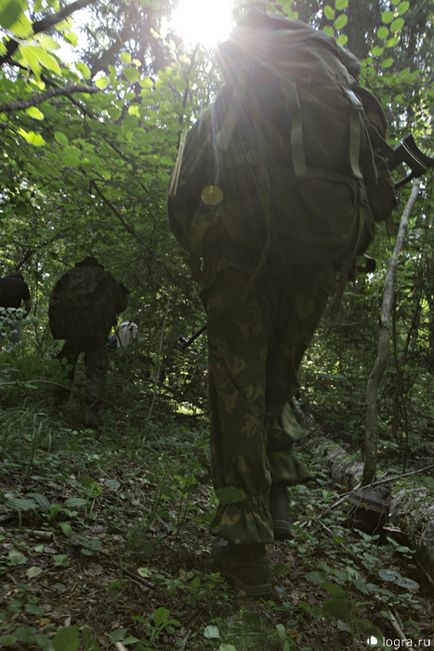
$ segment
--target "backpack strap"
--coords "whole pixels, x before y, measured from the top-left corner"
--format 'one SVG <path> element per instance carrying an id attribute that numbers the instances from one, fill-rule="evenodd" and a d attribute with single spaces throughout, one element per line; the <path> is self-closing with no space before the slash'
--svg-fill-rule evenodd
<path id="1" fill-rule="evenodd" d="M 361 130 L 362 128 L 360 115 L 354 111 L 351 111 L 349 122 L 349 159 L 352 172 L 355 178 L 362 179 L 363 177 L 360 167 Z"/>
<path id="2" fill-rule="evenodd" d="M 295 176 L 299 177 L 307 175 L 307 167 L 305 153 L 303 134 L 303 126 L 299 101 L 297 108 L 291 118 L 291 126 L 290 131 L 292 160 Z M 294 86 L 294 88 L 298 100 L 298 95 Z"/>

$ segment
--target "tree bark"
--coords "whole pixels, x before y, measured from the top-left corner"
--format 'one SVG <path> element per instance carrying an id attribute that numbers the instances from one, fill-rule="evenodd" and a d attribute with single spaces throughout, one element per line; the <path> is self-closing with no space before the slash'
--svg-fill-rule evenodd
<path id="1" fill-rule="evenodd" d="M 70 96 L 76 93 L 83 93 L 92 94 L 100 92 L 98 88 L 85 85 L 70 85 L 60 88 L 55 88 L 41 94 L 37 94 L 28 99 L 4 104 L 0 104 L 0 112 L 9 113 L 13 113 L 19 110 L 23 110 L 30 107 L 39 105 L 48 100 L 58 96 Z"/>
<path id="2" fill-rule="evenodd" d="M 407 473 L 408 479 L 403 475 L 399 478 L 399 487 L 394 487 L 394 483 L 390 478 L 386 478 L 384 482 L 391 482 L 392 488 L 389 510 L 390 522 L 398 527 L 404 534 L 415 551 L 418 560 L 429 578 L 434 582 L 434 492 L 421 487 L 413 488 L 410 483 L 411 473 Z M 306 443 L 306 448 L 315 451 L 332 476 L 333 480 L 351 489 L 359 485 L 363 474 L 363 463 L 354 459 L 338 444 L 324 437 L 315 437 Z M 409 485 L 403 487 L 405 483 Z"/>
<path id="3" fill-rule="evenodd" d="M 362 483 L 367 484 L 374 480 L 376 474 L 377 464 L 378 429 L 377 407 L 378 397 L 378 386 L 387 365 L 389 332 L 394 298 L 394 285 L 399 256 L 403 247 L 407 231 L 409 218 L 418 195 L 420 181 L 416 180 L 413 184 L 410 196 L 402 214 L 397 237 L 386 277 L 380 316 L 380 326 L 378 339 L 377 356 L 367 382 L 366 395 L 365 442 L 365 463 L 363 472 Z"/>

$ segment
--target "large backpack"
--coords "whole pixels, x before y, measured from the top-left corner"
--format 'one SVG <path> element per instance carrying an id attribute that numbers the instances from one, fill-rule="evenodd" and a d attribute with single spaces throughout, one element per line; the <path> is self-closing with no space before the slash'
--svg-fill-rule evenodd
<path id="1" fill-rule="evenodd" d="M 375 222 L 387 218 L 396 203 L 394 188 L 385 157 L 386 118 L 380 104 L 372 94 L 358 85 L 359 61 L 332 38 L 297 21 L 257 13 L 237 27 L 230 38 L 219 50 L 226 84 L 190 132 L 180 152 L 169 198 L 169 217 L 172 230 L 183 247 L 193 256 L 208 257 L 223 241 L 228 247 L 234 242 L 243 252 L 254 252 L 263 259 L 269 253 L 284 264 L 311 265 L 349 260 L 366 248 L 374 233 Z"/>
<path id="2" fill-rule="evenodd" d="M 50 295 L 49 308 L 49 318 L 51 331 L 55 339 L 105 337 L 116 322 L 116 315 L 126 309 L 128 300 L 127 291 L 112 275 L 100 266 L 94 265 L 77 266 L 67 272 L 57 281 Z"/>

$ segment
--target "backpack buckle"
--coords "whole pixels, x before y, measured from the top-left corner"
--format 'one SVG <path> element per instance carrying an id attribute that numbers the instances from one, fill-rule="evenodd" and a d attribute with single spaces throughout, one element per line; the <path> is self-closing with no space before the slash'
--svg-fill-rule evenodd
<path id="1" fill-rule="evenodd" d="M 359 111 L 363 111 L 365 109 L 364 108 L 362 103 L 357 96 L 352 90 L 343 87 L 343 91 L 346 98 L 348 100 L 352 107 Z"/>

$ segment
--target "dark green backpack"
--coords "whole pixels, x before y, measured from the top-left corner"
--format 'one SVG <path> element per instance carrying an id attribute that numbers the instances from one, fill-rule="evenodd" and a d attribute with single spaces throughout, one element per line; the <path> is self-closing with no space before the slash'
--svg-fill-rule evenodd
<path id="1" fill-rule="evenodd" d="M 128 301 L 127 290 L 112 275 L 100 266 L 94 265 L 77 266 L 68 271 L 57 281 L 50 295 L 49 308 L 49 321 L 54 339 L 105 337 L 116 322 L 116 315 L 126 309 Z"/>
<path id="2" fill-rule="evenodd" d="M 388 217 L 396 202 L 393 183 L 382 151 L 386 130 L 386 119 L 379 103 L 371 93 L 357 84 L 359 61 L 332 38 L 299 22 L 255 13 L 235 29 L 231 37 L 219 50 L 226 84 L 190 132 L 180 154 L 174 174 L 169 202 L 169 216 L 172 229 L 182 246 L 194 256 L 208 257 L 224 242 L 229 246 L 234 243 L 245 252 L 270 253 L 284 264 L 311 265 L 348 260 L 365 249 L 374 234 L 375 222 Z"/>

